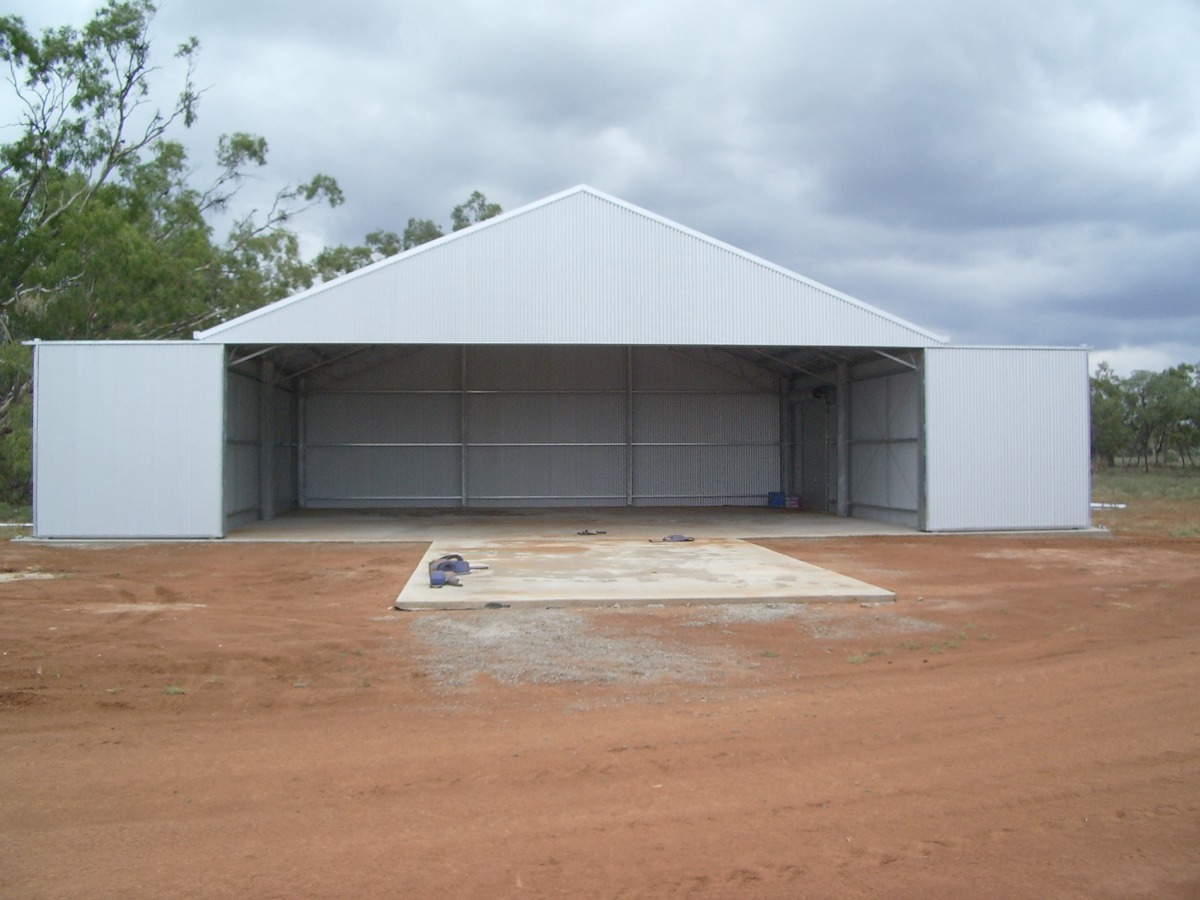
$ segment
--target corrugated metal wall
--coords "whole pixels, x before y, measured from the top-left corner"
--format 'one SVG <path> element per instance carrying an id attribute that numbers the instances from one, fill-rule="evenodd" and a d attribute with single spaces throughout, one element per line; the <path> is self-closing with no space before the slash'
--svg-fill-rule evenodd
<path id="1" fill-rule="evenodd" d="M 312 507 L 636 505 L 759 504 L 780 484 L 779 388 L 769 376 L 753 382 L 692 355 L 663 348 L 474 346 L 414 348 L 395 362 L 346 379 L 303 400 L 303 505 Z"/>
<path id="2" fill-rule="evenodd" d="M 792 485 L 794 490 L 798 491 L 802 508 L 809 511 L 830 512 L 837 508 L 835 405 L 824 397 L 801 400 L 795 404 L 793 418 L 793 466 Z"/>
<path id="3" fill-rule="evenodd" d="M 1085 528 L 1090 522 L 1089 415 L 1088 353 L 1082 349 L 976 348 L 941 348 L 925 350 L 925 403 L 927 479 L 927 531 L 996 529 Z"/>
<path id="4" fill-rule="evenodd" d="M 463 344 L 859 346 L 925 346 L 941 339 L 866 304 L 645 211 L 585 188 L 539 202 L 418 248 L 202 333 L 199 339 L 241 344 L 438 343 L 450 339 Z"/>
<path id="5" fill-rule="evenodd" d="M 258 364 L 241 371 L 228 371 L 226 390 L 228 400 L 225 425 L 225 466 L 224 499 L 226 528 L 230 528 L 260 519 L 268 518 L 297 504 L 297 399 L 292 391 L 276 383 L 271 367 Z"/>
<path id="6" fill-rule="evenodd" d="M 225 459 L 224 502 L 226 525 L 230 527 L 259 519 L 260 479 L 259 382 L 249 375 L 231 372 L 227 376 L 226 392 L 228 399 L 225 426 Z"/>
<path id="7" fill-rule="evenodd" d="M 921 378 L 918 372 L 912 369 L 885 375 L 871 375 L 862 370 L 851 372 L 850 389 L 850 515 L 918 528 L 920 499 L 919 454 Z"/>
<path id="8" fill-rule="evenodd" d="M 144 537 L 214 537 L 223 534 L 222 489 L 222 446 L 225 377 L 223 347 L 186 342 L 42 343 L 34 346 L 34 531 L 38 537 L 123 538 Z"/>
<path id="9" fill-rule="evenodd" d="M 634 394 L 634 505 L 669 505 L 699 503 L 714 505 L 758 505 L 764 502 L 768 492 L 780 490 L 779 405 L 778 395 L 747 392 L 718 394 L 663 391 Z"/>
<path id="10" fill-rule="evenodd" d="M 271 427 L 273 444 L 272 467 L 274 481 L 272 514 L 296 506 L 298 501 L 298 469 L 297 465 L 298 435 L 298 399 L 294 392 L 276 384 L 271 390 Z"/>

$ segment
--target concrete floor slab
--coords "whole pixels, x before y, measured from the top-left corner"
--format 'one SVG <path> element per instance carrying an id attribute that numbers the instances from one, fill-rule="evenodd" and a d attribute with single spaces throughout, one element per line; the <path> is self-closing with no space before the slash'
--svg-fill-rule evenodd
<path id="1" fill-rule="evenodd" d="M 844 601 L 863 600 L 884 602 L 896 599 L 894 593 L 737 539 L 700 537 L 687 543 L 655 543 L 646 538 L 599 536 L 550 539 L 500 540 L 435 540 L 394 603 L 397 610 L 483 608 L 492 604 L 513 607 Z M 489 567 L 460 576 L 462 586 L 430 587 L 428 562 L 450 553 L 461 555 L 470 563 Z"/>
<path id="2" fill-rule="evenodd" d="M 671 533 L 684 533 L 697 537 L 780 538 L 831 537 L 919 533 L 912 529 L 863 519 L 841 518 L 827 514 L 761 507 L 666 507 L 642 508 L 610 507 L 602 508 L 381 510 L 291 510 L 267 521 L 257 522 L 230 531 L 227 541 L 425 541 L 557 539 L 572 536 L 585 529 L 631 538 L 659 537 Z"/>

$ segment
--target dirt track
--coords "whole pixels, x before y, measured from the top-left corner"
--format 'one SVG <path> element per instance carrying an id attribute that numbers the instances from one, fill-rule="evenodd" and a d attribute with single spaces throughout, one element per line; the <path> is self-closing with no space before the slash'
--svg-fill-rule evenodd
<path id="1" fill-rule="evenodd" d="M 1200 886 L 1200 541 L 1149 537 L 915 537 L 768 543 L 770 547 L 898 591 L 896 605 L 396 614 L 387 607 L 423 548 L 418 545 L 156 545 L 102 549 L 0 544 L 0 647 L 0 894 L 7 897 L 187 896 L 1012 897 L 1198 897 Z"/>

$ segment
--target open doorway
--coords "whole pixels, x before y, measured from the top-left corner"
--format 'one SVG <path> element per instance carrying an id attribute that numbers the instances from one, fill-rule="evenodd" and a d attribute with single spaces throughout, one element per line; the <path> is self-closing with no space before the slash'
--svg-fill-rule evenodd
<path id="1" fill-rule="evenodd" d="M 823 394 L 796 403 L 793 419 L 793 484 L 798 492 L 802 509 L 818 512 L 831 512 L 836 510 L 836 408 L 831 396 Z"/>

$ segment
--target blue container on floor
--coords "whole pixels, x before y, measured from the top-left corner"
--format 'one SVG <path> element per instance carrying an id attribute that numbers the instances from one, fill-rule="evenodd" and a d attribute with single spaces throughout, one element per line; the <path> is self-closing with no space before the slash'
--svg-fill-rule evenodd
<path id="1" fill-rule="evenodd" d="M 783 508 L 785 505 L 785 496 L 783 492 L 768 492 L 768 506 L 774 508 Z"/>

